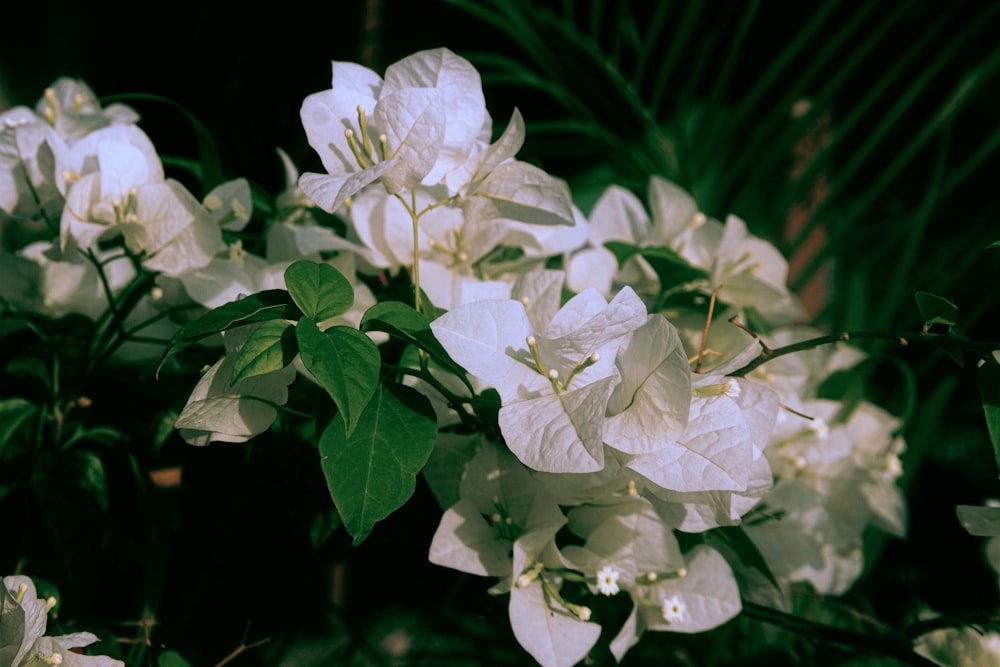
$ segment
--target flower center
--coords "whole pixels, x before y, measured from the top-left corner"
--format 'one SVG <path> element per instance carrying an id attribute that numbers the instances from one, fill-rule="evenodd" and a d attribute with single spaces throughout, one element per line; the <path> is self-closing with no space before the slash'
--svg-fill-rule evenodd
<path id="1" fill-rule="evenodd" d="M 527 336 L 526 342 L 532 355 L 537 371 L 548 378 L 556 394 L 561 395 L 563 391 L 567 390 L 571 381 L 577 374 L 599 362 L 601 358 L 599 353 L 595 352 L 586 357 L 574 367 L 563 382 L 558 369 L 548 368 L 541 358 L 536 339 L 532 336 Z"/>
<path id="2" fill-rule="evenodd" d="M 391 154 L 388 148 L 386 134 L 378 135 L 379 150 L 377 154 L 371 139 L 365 109 L 359 104 L 357 108 L 358 118 L 358 125 L 360 132 L 359 138 L 351 128 L 345 130 L 345 136 L 349 146 L 360 168 L 366 169 L 386 159 Z"/>

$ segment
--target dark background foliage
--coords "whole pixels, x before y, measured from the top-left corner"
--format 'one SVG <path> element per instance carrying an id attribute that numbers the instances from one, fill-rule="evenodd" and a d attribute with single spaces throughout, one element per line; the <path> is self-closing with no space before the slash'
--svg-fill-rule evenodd
<path id="1" fill-rule="evenodd" d="M 320 3 L 171 2 L 146 6 L 58 2 L 9 4 L 3 8 L 0 85 L 8 105 L 34 103 L 57 76 L 81 77 L 100 96 L 150 92 L 175 101 L 199 118 L 216 139 L 226 177 L 246 176 L 273 194 L 284 185 L 275 147 L 285 149 L 302 169 L 319 168 L 297 120 L 302 98 L 330 86 L 330 60 L 362 61 L 377 71 L 416 50 L 446 46 L 482 67 L 488 108 L 501 128 L 516 105 L 529 123 L 523 157 L 570 181 L 585 200 L 611 177 L 642 193 L 649 173 L 662 173 L 690 189 L 711 215 L 735 213 L 790 254 L 802 251 L 787 235 L 790 210 L 808 200 L 816 180 L 789 181 L 794 145 L 815 126 L 788 121 L 795 100 L 813 100 L 810 120 L 828 122 L 834 141 L 811 172 L 832 187 L 818 215 L 823 256 L 834 269 L 817 273 L 822 296 L 816 323 L 825 328 L 920 328 L 912 293 L 922 288 L 955 300 L 971 337 L 997 340 L 998 260 L 984 246 L 1000 238 L 996 190 L 999 103 L 996 70 L 1000 4 L 993 2 L 808 3 L 796 2 L 542 2 L 481 3 L 360 0 Z M 157 446 L 149 409 L 171 394 L 181 408 L 192 380 L 141 383 L 109 374 L 92 391 L 96 413 L 136 437 L 129 452 L 103 457 L 109 508 L 89 507 L 52 465 L 50 493 L 4 498 L 0 572 L 18 568 L 59 584 L 65 602 L 61 617 L 120 636 L 142 636 L 122 623 L 155 614 L 154 645 L 177 649 L 196 665 L 214 665 L 241 642 L 271 637 L 272 643 L 239 659 L 266 661 L 306 635 L 351 664 L 391 664 L 391 638 L 409 637 L 429 665 L 444 655 L 466 657 L 470 663 L 518 664 L 523 658 L 507 629 L 506 607 L 486 594 L 484 581 L 429 566 L 425 555 L 439 512 L 425 487 L 357 549 L 340 534 L 318 549 L 311 546 L 309 521 L 330 506 L 309 438 L 263 436 L 251 446 L 186 447 L 175 435 Z M 850 601 L 889 623 L 903 622 L 919 602 L 955 614 L 997 607 L 996 583 L 982 559 L 982 539 L 967 536 L 954 519 L 954 504 L 979 504 L 1000 491 L 975 387 L 975 358 L 961 368 L 933 348 L 873 346 L 869 374 L 856 378 L 873 399 L 908 417 L 911 538 L 882 543 Z M 195 133 L 176 108 L 137 99 L 142 126 L 162 154 L 196 158 Z M 656 636 L 629 661 L 665 653 L 699 659 L 696 642 Z M 160 492 L 132 472 L 181 464 L 183 487 Z M 645 70 L 629 41 L 632 34 L 652 40 Z M 5 338 L 4 362 L 14 362 L 20 352 Z"/>

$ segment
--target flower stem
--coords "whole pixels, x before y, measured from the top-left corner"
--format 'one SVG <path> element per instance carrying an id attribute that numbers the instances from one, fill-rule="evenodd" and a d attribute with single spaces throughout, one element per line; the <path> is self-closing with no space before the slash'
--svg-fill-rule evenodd
<path id="1" fill-rule="evenodd" d="M 411 190 L 411 201 L 408 207 L 412 222 L 413 248 L 413 263 L 412 276 L 414 291 L 414 296 L 415 310 L 422 313 L 419 267 L 419 215 L 416 210 L 416 194 L 415 190 Z"/>

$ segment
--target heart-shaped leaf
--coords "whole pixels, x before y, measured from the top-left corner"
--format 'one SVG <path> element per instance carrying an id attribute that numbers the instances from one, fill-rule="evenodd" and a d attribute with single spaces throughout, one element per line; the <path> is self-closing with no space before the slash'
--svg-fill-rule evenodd
<path id="1" fill-rule="evenodd" d="M 332 265 L 308 260 L 300 260 L 290 265 L 284 273 L 285 282 L 292 299 L 305 315 L 317 321 L 323 321 L 340 315 L 348 311 L 354 303 L 354 290 L 349 280 Z"/>
<path id="2" fill-rule="evenodd" d="M 924 322 L 924 328 L 927 329 L 936 324 L 946 325 L 951 333 L 951 328 L 958 323 L 958 309 L 956 305 L 947 299 L 925 291 L 917 291 L 914 296 Z"/>
<path id="3" fill-rule="evenodd" d="M 272 320 L 261 324 L 246 340 L 235 360 L 230 384 L 234 385 L 243 379 L 279 370 L 291 363 L 298 351 L 294 328 L 290 323 L 284 320 Z"/>
<path id="4" fill-rule="evenodd" d="M 157 376 L 166 361 L 183 349 L 190 346 L 207 337 L 237 326 L 271 320 L 297 320 L 302 314 L 286 290 L 274 289 L 262 291 L 222 305 L 186 324 L 174 334 L 157 368 Z"/>
<path id="5" fill-rule="evenodd" d="M 323 333 L 311 318 L 303 317 L 295 328 L 300 353 L 303 364 L 332 398 L 345 420 L 348 436 L 352 433 L 365 406 L 371 398 L 377 386 L 380 367 L 380 355 L 374 342 L 364 334 L 350 327 L 338 326 L 332 327 Z"/>
<path id="6" fill-rule="evenodd" d="M 322 434 L 319 444 L 321 464 L 331 496 L 343 520 L 345 528 L 353 537 L 355 546 L 365 539 L 376 522 L 388 516 L 406 502 L 415 489 L 416 476 L 426 463 L 433 448 L 437 432 L 437 423 L 430 401 L 414 389 L 401 385 L 379 386 L 357 420 L 357 428 L 348 436 L 343 413 L 338 413 Z"/>

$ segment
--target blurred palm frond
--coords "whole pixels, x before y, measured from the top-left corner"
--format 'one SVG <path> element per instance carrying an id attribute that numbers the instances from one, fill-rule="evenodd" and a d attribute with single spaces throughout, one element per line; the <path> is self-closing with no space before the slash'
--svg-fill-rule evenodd
<path id="1" fill-rule="evenodd" d="M 994 121 L 1000 108 L 1000 51 L 993 37 L 1000 27 L 1000 4 L 965 1 L 941 5 L 913 0 L 891 3 L 690 2 L 607 2 L 603 0 L 443 0 L 489 25 L 511 49 L 463 53 L 481 69 L 486 87 L 515 89 L 529 125 L 525 154 L 578 185 L 583 200 L 588 182 L 597 187 L 610 176 L 642 196 L 651 173 L 668 177 L 692 192 L 705 212 L 721 218 L 731 212 L 747 220 L 754 231 L 801 260 L 793 269 L 793 287 L 801 289 L 835 259 L 838 289 L 828 290 L 820 321 L 827 327 L 917 325 L 911 293 L 923 288 L 958 300 L 972 326 L 995 306 L 999 294 L 983 290 L 973 276 L 1000 268 L 984 247 L 999 237 L 997 203 L 987 195 L 1000 151 L 1000 129 Z M 853 285 L 867 294 L 859 303 Z M 818 244 L 819 252 L 802 252 Z"/>

